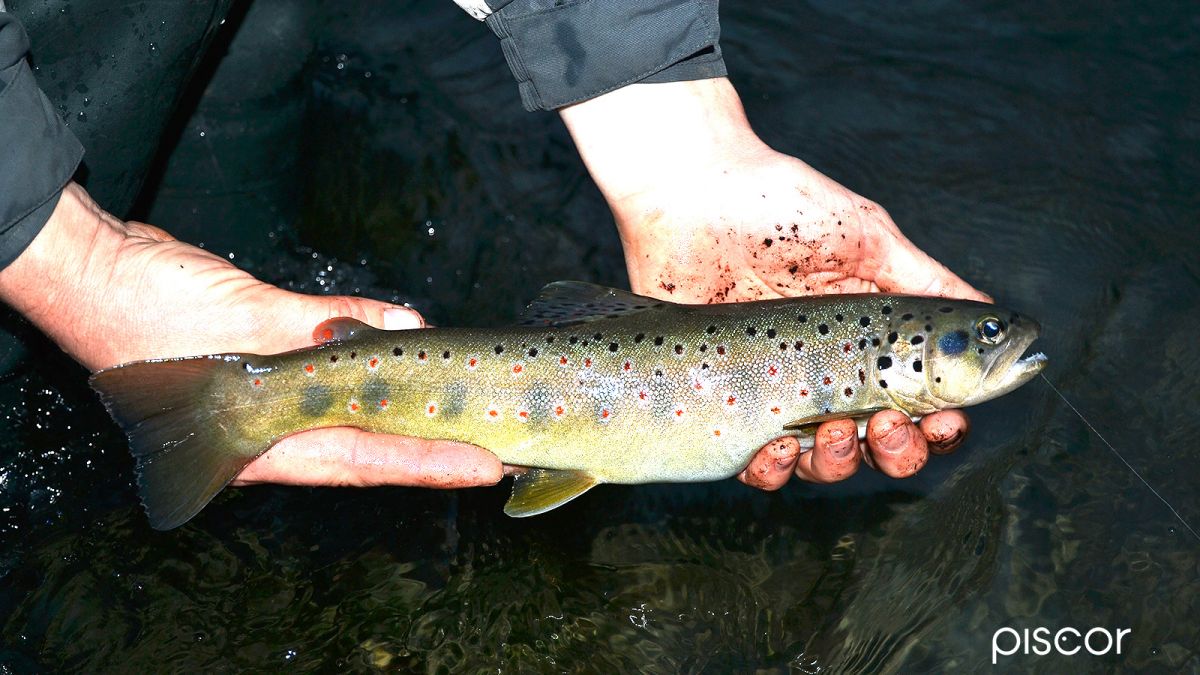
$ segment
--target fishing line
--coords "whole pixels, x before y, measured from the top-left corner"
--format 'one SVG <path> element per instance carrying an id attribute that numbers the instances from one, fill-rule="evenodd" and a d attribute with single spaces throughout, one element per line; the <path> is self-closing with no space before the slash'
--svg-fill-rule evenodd
<path id="1" fill-rule="evenodd" d="M 1085 424 L 1144 485 L 1167 507 L 1191 534 L 1200 540 L 1200 536 L 1172 505 L 1124 458 L 1121 454 L 1082 414 L 1042 372 L 1041 377 L 1047 384 Z"/>

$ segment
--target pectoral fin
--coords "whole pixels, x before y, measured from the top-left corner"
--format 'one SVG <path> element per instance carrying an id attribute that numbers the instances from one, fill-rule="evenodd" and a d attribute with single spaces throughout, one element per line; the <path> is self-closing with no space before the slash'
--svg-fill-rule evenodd
<path id="1" fill-rule="evenodd" d="M 800 436 L 810 436 L 815 435 L 817 426 L 825 422 L 842 419 L 852 419 L 859 423 L 884 408 L 873 408 L 849 413 L 829 413 L 802 418 L 785 424 L 783 429 L 791 431 L 798 431 Z"/>
<path id="2" fill-rule="evenodd" d="M 598 483 L 595 477 L 582 471 L 570 470 L 538 469 L 536 468 L 515 477 L 511 495 L 503 510 L 511 517 L 525 517 L 537 515 L 553 509 L 570 501 L 587 491 Z"/>

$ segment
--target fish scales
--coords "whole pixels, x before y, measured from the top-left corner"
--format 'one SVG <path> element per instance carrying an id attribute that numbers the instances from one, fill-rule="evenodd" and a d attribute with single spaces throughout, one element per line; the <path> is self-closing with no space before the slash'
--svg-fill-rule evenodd
<path id="1" fill-rule="evenodd" d="M 487 448 L 508 464 L 586 476 L 585 488 L 598 483 L 688 482 L 722 479 L 739 473 L 760 446 L 782 435 L 803 433 L 802 426 L 837 417 L 861 418 L 882 408 L 896 408 L 914 416 L 973 401 L 949 395 L 962 379 L 985 380 L 995 365 L 1013 369 L 1031 337 L 1001 348 L 972 338 L 981 314 L 1015 332 L 1036 332 L 1035 322 L 981 303 L 886 295 L 829 296 L 722 305 L 676 305 L 582 284 L 558 290 L 532 319 L 543 324 L 490 330 L 446 328 L 388 332 L 357 326 L 354 337 L 279 356 L 223 355 L 207 359 L 216 365 L 202 387 L 206 416 L 221 417 L 224 437 L 216 440 L 244 465 L 281 437 L 314 427 L 351 426 L 374 432 L 466 442 Z M 117 419 L 128 424 L 117 389 L 100 373 L 96 384 Z M 156 458 L 166 447 L 160 434 L 141 456 Z M 135 454 L 139 453 L 137 433 L 131 432 Z"/>

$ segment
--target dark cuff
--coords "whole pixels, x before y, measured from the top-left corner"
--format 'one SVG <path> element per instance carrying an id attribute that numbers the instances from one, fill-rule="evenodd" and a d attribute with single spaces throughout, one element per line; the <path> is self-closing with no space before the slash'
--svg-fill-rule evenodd
<path id="1" fill-rule="evenodd" d="M 19 256 L 39 232 L 51 215 L 63 188 L 71 178 L 82 158 L 83 148 L 73 134 L 68 130 L 38 86 L 24 57 L 28 49 L 28 39 L 22 27 L 11 15 L 0 12 L 0 270 Z"/>
<path id="2" fill-rule="evenodd" d="M 513 0 L 487 18 L 486 23 L 500 39 L 504 54 L 517 81 L 524 106 L 527 110 L 554 109 L 582 101 L 636 82 L 662 82 L 722 77 L 726 72 L 719 47 L 718 0 L 661 0 L 632 2 L 608 0 Z"/>

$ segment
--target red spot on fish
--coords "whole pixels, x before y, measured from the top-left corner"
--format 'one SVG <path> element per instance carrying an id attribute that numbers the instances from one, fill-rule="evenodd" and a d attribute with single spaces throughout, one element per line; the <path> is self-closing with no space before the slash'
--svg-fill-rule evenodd
<path id="1" fill-rule="evenodd" d="M 828 385 L 832 384 L 832 380 L 830 376 L 825 376 L 823 379 L 823 384 Z"/>
<path id="2" fill-rule="evenodd" d="M 704 386 L 702 382 L 698 381 L 693 384 L 694 389 L 698 391 L 699 391 L 703 390 Z"/>
<path id="3" fill-rule="evenodd" d="M 584 367 L 587 368 L 591 368 L 592 366 L 592 360 L 589 358 L 585 358 L 584 363 Z"/>
<path id="4" fill-rule="evenodd" d="M 721 436 L 721 429 L 714 429 L 713 432 L 714 436 L 719 437 Z"/>
<path id="5" fill-rule="evenodd" d="M 468 360 L 467 367 L 472 370 L 476 368 L 478 364 L 478 360 L 473 357 Z"/>
<path id="6" fill-rule="evenodd" d="M 350 411 L 354 412 L 358 411 L 360 407 L 358 403 L 353 401 L 349 403 L 349 407 Z"/>
<path id="7" fill-rule="evenodd" d="M 530 413 L 526 410 L 520 410 L 517 414 L 518 417 L 523 420 L 528 420 Z"/>
<path id="8" fill-rule="evenodd" d="M 494 418 L 498 417 L 499 413 L 498 410 L 494 409 L 489 409 L 487 414 L 491 417 Z"/>
<path id="9" fill-rule="evenodd" d="M 800 395 L 806 397 L 809 395 L 809 391 L 806 389 L 801 389 L 800 391 Z"/>
<path id="10" fill-rule="evenodd" d="M 369 368 L 374 369 L 378 367 L 379 362 L 378 358 L 372 357 L 368 362 Z"/>
<path id="11" fill-rule="evenodd" d="M 309 374 L 313 374 L 315 372 L 315 368 L 313 364 L 309 363 L 311 364 L 306 364 L 304 367 L 305 372 Z"/>
<path id="12" fill-rule="evenodd" d="M 724 356 L 726 353 L 726 347 L 723 345 L 718 345 L 716 348 L 716 353 L 719 355 Z"/>
<path id="13" fill-rule="evenodd" d="M 600 415 L 601 419 L 604 420 L 608 419 L 611 413 L 608 409 L 602 409 Z"/>
<path id="14" fill-rule="evenodd" d="M 561 356 L 559 361 L 560 365 L 565 366 L 568 364 L 568 358 L 565 356 Z"/>
<path id="15" fill-rule="evenodd" d="M 638 394 L 639 399 L 644 401 L 648 399 L 648 394 L 645 390 L 641 390 Z"/>
<path id="16" fill-rule="evenodd" d="M 253 386 L 256 387 L 261 387 L 263 384 L 262 380 L 256 378 L 253 382 Z"/>
<path id="17" fill-rule="evenodd" d="M 565 409 L 563 405 L 559 405 L 554 407 L 554 414 L 558 417 L 562 417 L 565 413 Z"/>
<path id="18" fill-rule="evenodd" d="M 781 409 L 779 406 L 775 406 L 771 408 L 770 407 L 770 412 L 777 415 L 781 413 Z"/>
<path id="19" fill-rule="evenodd" d="M 736 396 L 733 395 L 729 395 L 726 400 L 726 404 L 730 406 L 732 406 L 736 404 L 737 400 Z"/>
<path id="20" fill-rule="evenodd" d="M 853 348 L 851 343 L 848 342 L 843 345 L 843 349 L 844 353 L 849 353 L 851 352 Z"/>
<path id="21" fill-rule="evenodd" d="M 519 363 L 512 366 L 512 371 L 514 375 L 519 375 L 523 370 L 523 365 Z"/>
<path id="22" fill-rule="evenodd" d="M 379 404 L 381 408 L 387 408 L 389 404 L 389 400 L 385 398 L 380 400 Z"/>
<path id="23" fill-rule="evenodd" d="M 432 417 L 436 415 L 438 411 L 438 404 L 435 402 L 431 402 L 427 404 L 426 411 L 426 416 Z"/>
<path id="24" fill-rule="evenodd" d="M 625 361 L 623 365 L 623 370 L 627 372 L 632 370 L 632 365 L 630 361 Z"/>

